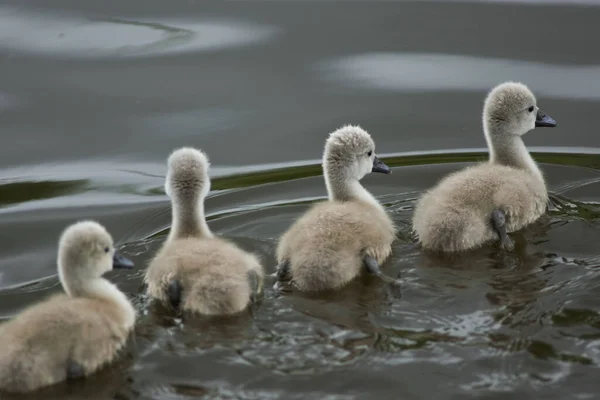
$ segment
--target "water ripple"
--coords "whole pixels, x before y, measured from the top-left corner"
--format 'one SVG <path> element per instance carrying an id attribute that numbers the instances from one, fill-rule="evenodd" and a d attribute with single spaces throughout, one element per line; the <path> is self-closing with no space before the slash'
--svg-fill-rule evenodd
<path id="1" fill-rule="evenodd" d="M 103 57 L 145 57 L 169 54 L 218 50 L 263 42 L 272 38 L 277 29 L 272 26 L 259 25 L 241 21 L 197 21 L 185 19 L 153 21 L 144 19 L 90 18 L 80 15 L 62 13 L 58 14 L 43 10 L 34 11 L 2 6 L 0 10 L 0 46 L 14 51 L 55 56 L 94 58 Z"/>
<path id="2" fill-rule="evenodd" d="M 499 82 L 513 80 L 524 81 L 537 93 L 544 96 L 567 99 L 600 100 L 600 65 L 574 65 L 541 63 L 510 59 L 490 58 L 451 54 L 374 52 L 355 55 L 322 63 L 317 66 L 317 70 L 322 73 L 324 78 L 345 86 L 391 91 L 423 92 L 430 91 L 487 91 Z"/>

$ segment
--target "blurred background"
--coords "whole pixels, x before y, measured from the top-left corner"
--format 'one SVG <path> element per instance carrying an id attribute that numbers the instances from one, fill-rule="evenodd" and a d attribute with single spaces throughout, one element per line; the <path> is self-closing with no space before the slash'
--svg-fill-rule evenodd
<path id="1" fill-rule="evenodd" d="M 59 290 L 55 262 L 57 237 L 65 226 L 81 218 L 94 218 L 106 225 L 123 251 L 137 262 L 134 274 L 113 273 L 110 277 L 136 301 L 141 315 L 132 357 L 79 386 L 50 388 L 44 398 L 279 398 L 532 399 L 593 398 L 600 388 L 595 378 L 599 361 L 600 315 L 600 261 L 598 221 L 600 136 L 596 134 L 600 101 L 599 0 L 332 1 L 66 0 L 3 0 L 0 5 L 0 214 L 0 317 L 8 319 L 24 307 Z M 195 146 L 207 152 L 212 162 L 213 190 L 206 204 L 212 230 L 261 255 L 268 272 L 273 272 L 276 238 L 314 201 L 326 198 L 319 162 L 328 133 L 347 123 L 359 124 L 373 135 L 377 152 L 394 170 L 391 176 L 367 176 L 362 183 L 384 203 L 399 227 L 399 238 L 387 271 L 404 279 L 403 299 L 390 300 L 376 282 L 358 282 L 342 292 L 324 298 L 278 297 L 270 289 L 256 314 L 241 320 L 183 324 L 148 307 L 141 281 L 146 263 L 164 239 L 170 223 L 170 206 L 163 189 L 166 156 L 178 146 Z M 557 128 L 532 130 L 524 139 L 547 176 L 552 206 L 543 221 L 515 235 L 517 253 L 505 256 L 493 246 L 459 261 L 425 259 L 412 239 L 410 220 L 415 199 L 445 174 L 487 157 L 481 123 L 482 100 L 494 85 L 507 80 L 523 81 L 536 93 L 539 107 L 558 122 Z"/>

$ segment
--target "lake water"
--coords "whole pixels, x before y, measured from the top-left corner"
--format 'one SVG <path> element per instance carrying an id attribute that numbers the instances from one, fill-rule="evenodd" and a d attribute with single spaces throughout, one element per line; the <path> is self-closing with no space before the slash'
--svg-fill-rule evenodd
<path id="1" fill-rule="evenodd" d="M 66 225 L 83 218 L 95 218 L 109 228 L 122 252 L 137 262 L 135 271 L 108 274 L 133 299 L 141 313 L 130 352 L 118 363 L 81 383 L 57 386 L 28 398 L 61 399 L 466 399 L 593 399 L 600 389 L 600 139 L 598 128 L 600 104 L 600 2 L 590 0 L 470 1 L 145 1 L 4 0 L 0 6 L 0 134 L 0 318 L 8 319 L 23 308 L 59 290 L 55 261 L 58 236 Z M 141 281 L 148 260 L 167 236 L 171 210 L 163 189 L 167 155 L 182 144 L 204 149 L 212 160 L 213 189 L 206 203 L 211 229 L 261 256 L 268 272 L 274 272 L 276 239 L 312 202 L 326 197 L 319 161 L 327 134 L 345 123 L 360 124 L 374 136 L 379 154 L 393 168 L 392 176 L 370 175 L 362 181 L 385 205 L 400 230 L 392 258 L 386 265 L 386 273 L 402 278 L 402 298 L 392 299 L 377 281 L 356 281 L 343 291 L 314 299 L 296 294 L 276 296 L 268 280 L 265 298 L 251 315 L 215 321 L 179 321 L 147 305 Z M 445 174 L 486 157 L 480 114 L 486 91 L 503 80 L 522 80 L 537 94 L 539 107 L 558 122 L 558 128 L 533 130 L 524 138 L 547 177 L 552 204 L 546 217 L 514 236 L 517 251 L 507 256 L 492 245 L 456 261 L 425 258 L 411 238 L 410 220 L 416 198 Z"/>

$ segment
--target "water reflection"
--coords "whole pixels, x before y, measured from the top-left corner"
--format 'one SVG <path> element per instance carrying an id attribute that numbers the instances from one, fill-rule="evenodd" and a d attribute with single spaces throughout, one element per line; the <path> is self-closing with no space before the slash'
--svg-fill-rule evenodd
<path id="1" fill-rule="evenodd" d="M 272 281 L 267 279 L 264 299 L 253 310 L 233 318 L 220 319 L 179 316 L 145 298 L 142 281 L 145 265 L 164 240 L 169 229 L 170 209 L 163 191 L 164 165 L 149 163 L 85 163 L 14 169 L 4 190 L 15 199 L 4 207 L 3 231 L 16 230 L 16 244 L 34 228 L 43 242 L 14 247 L 8 238 L 0 267 L 4 288 L 1 292 L 0 316 L 8 318 L 24 306 L 58 290 L 55 265 L 56 233 L 43 227 L 51 223 L 62 230 L 64 221 L 81 215 L 66 204 L 87 204 L 87 196 L 100 195 L 120 201 L 132 199 L 130 210 L 121 203 L 90 208 L 89 216 L 99 215 L 115 233 L 118 249 L 141 267 L 129 274 L 111 273 L 109 278 L 133 298 L 140 315 L 132 345 L 132 359 L 98 377 L 98 393 L 87 394 L 97 381 L 78 387 L 55 387 L 45 398 L 105 395 L 119 398 L 244 397 L 280 397 L 282 388 L 296 387 L 300 379 L 309 379 L 313 386 L 302 386 L 302 394 L 312 393 L 321 398 L 319 387 L 330 387 L 326 376 L 344 371 L 361 375 L 366 381 L 401 374 L 416 366 L 443 371 L 452 393 L 528 390 L 575 378 L 580 368 L 595 368 L 600 361 L 598 315 L 595 309 L 600 291 L 597 221 L 597 154 L 540 152 L 534 154 L 552 179 L 550 212 L 537 223 L 514 235 L 516 253 L 506 254 L 493 244 L 458 258 L 422 253 L 412 237 L 410 221 L 416 197 L 441 176 L 471 161 L 480 160 L 484 153 L 467 150 L 455 153 L 390 154 L 383 158 L 395 171 L 386 179 L 370 176 L 365 184 L 388 210 L 400 230 L 390 260 L 384 267 L 387 274 L 402 278 L 401 298 L 393 298 L 380 281 L 366 277 L 339 291 L 313 296 L 292 292 L 279 295 L 271 289 Z M 235 167 L 216 168 L 213 190 L 206 203 L 211 229 L 262 258 L 268 274 L 275 270 L 274 251 L 278 236 L 315 201 L 325 197 L 319 160 L 298 163 L 257 165 L 250 169 Z M 40 210 L 24 212 L 21 207 L 37 202 L 45 205 Z M 54 175 L 53 183 L 35 178 Z M 34 191 L 14 191 L 31 184 Z M 555 232 L 568 228 L 575 231 L 559 235 Z M 580 223 L 589 226 L 580 232 Z"/>
<path id="2" fill-rule="evenodd" d="M 600 65 L 552 64 L 509 59 L 488 58 L 471 56 L 433 53 L 387 53 L 364 53 L 330 61 L 318 65 L 317 70 L 322 74 L 323 78 L 337 82 L 339 85 L 383 91 L 468 91 L 487 92 L 490 88 L 503 81 L 525 81 L 539 96 L 565 99 L 600 100 Z"/>
<path id="3" fill-rule="evenodd" d="M 571 6 L 575 5 L 596 6 L 600 6 L 600 2 L 597 0 L 463 0 L 459 3 L 500 3 L 498 4 L 512 3 L 528 5 L 538 5 L 542 6 L 547 5 L 566 5 Z M 439 3 L 450 2 L 457 3 L 456 1 L 452 0 L 422 0 L 425 2 Z"/>
<path id="4" fill-rule="evenodd" d="M 57 56 L 92 58 L 103 57 L 144 57 L 173 54 L 217 50 L 259 43 L 271 39 L 277 30 L 271 26 L 257 25 L 242 21 L 225 20 L 221 21 L 210 20 L 202 21 L 195 21 L 187 19 L 154 21 L 141 19 L 93 18 L 78 14 L 58 13 L 47 10 L 31 10 L 2 6 L 0 10 L 0 35 L 3 39 L 0 46 L 14 51 Z"/>
<path id="5" fill-rule="evenodd" d="M 8 394 L 2 393 L 2 400 L 36 400 L 40 399 L 49 400 L 75 400 L 84 399 L 91 400 L 122 399 L 131 399 L 131 391 L 129 387 L 132 381 L 129 371 L 133 364 L 131 355 L 127 355 L 116 362 L 113 367 L 104 369 L 84 380 L 68 384 L 64 383 L 43 389 L 34 393 L 28 394 Z"/>
<path id="6" fill-rule="evenodd" d="M 13 109 L 20 105 L 21 102 L 17 99 L 17 97 L 10 93 L 2 91 L 0 91 L 0 110 L 8 110 Z"/>
<path id="7" fill-rule="evenodd" d="M 57 197 L 69 194 L 80 193 L 84 191 L 87 185 L 87 180 L 77 180 L 75 181 L 43 182 L 19 182 L 3 184 L 0 183 L 0 207 L 30 201 Z"/>

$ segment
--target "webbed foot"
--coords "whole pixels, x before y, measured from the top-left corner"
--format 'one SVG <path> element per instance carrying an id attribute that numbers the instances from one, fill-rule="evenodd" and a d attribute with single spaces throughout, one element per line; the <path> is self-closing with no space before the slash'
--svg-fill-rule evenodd
<path id="1" fill-rule="evenodd" d="M 275 276 L 276 276 L 276 280 L 273 286 L 273 289 L 280 292 L 286 289 L 286 288 L 291 282 L 292 278 L 290 264 L 289 260 L 284 260 L 276 267 L 276 271 Z"/>
<path id="2" fill-rule="evenodd" d="M 493 229 L 496 231 L 500 239 L 501 246 L 506 250 L 511 252 L 514 248 L 514 243 L 508 235 L 506 229 L 506 216 L 504 212 L 497 209 L 492 212 L 491 221 Z"/>
<path id="3" fill-rule="evenodd" d="M 166 290 L 167 295 L 169 299 L 171 305 L 174 309 L 178 309 L 180 305 L 181 301 L 182 288 L 180 283 L 177 279 L 172 279 L 169 283 Z"/>
<path id="4" fill-rule="evenodd" d="M 75 380 L 83 378 L 85 374 L 83 367 L 79 364 L 73 361 L 69 361 L 68 365 L 67 366 L 67 380 Z"/>
<path id="5" fill-rule="evenodd" d="M 372 275 L 376 276 L 382 280 L 386 283 L 391 291 L 391 293 L 394 297 L 399 298 L 401 297 L 401 287 L 399 279 L 394 279 L 382 273 L 379 263 L 370 255 L 365 255 L 363 258 L 363 263 L 367 271 Z"/>
<path id="6" fill-rule="evenodd" d="M 291 280 L 291 273 L 290 262 L 287 260 L 283 260 L 276 268 L 276 277 L 278 281 L 286 282 Z"/>
<path id="7" fill-rule="evenodd" d="M 250 270 L 247 274 L 251 289 L 251 300 L 253 304 L 257 303 L 262 295 L 264 287 L 263 282 L 260 275 L 254 270 Z"/>

